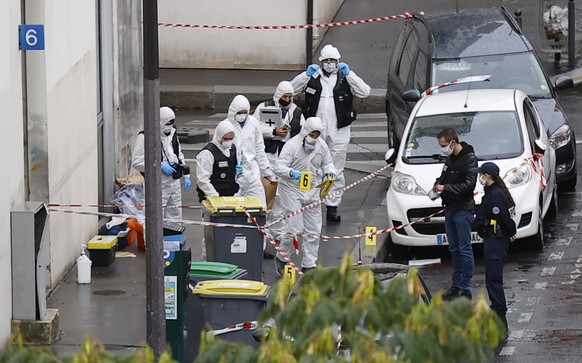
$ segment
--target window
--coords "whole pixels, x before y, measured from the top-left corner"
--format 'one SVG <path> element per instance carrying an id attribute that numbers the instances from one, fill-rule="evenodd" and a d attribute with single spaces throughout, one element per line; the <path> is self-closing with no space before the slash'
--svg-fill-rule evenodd
<path id="1" fill-rule="evenodd" d="M 399 68 L 397 73 L 400 79 L 405 86 L 408 82 L 409 75 L 412 68 L 419 48 L 418 34 L 415 30 L 411 31 L 409 36 L 404 47 L 400 61 Z"/>

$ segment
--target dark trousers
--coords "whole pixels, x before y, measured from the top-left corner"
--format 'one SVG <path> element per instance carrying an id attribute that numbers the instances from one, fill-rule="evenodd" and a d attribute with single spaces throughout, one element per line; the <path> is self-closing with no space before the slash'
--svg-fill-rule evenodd
<path id="1" fill-rule="evenodd" d="M 507 309 L 506 300 L 503 285 L 503 269 L 505 260 L 509 247 L 509 238 L 505 237 L 485 237 L 483 240 L 484 250 L 486 287 L 491 305 L 491 309 L 495 311 L 504 323 L 506 323 L 505 317 Z"/>

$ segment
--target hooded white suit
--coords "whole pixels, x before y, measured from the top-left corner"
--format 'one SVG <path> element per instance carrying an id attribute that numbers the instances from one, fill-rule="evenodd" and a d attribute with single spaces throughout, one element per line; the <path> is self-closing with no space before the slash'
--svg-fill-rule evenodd
<path id="1" fill-rule="evenodd" d="M 213 172 L 214 161 L 214 157 L 211 151 L 204 149 L 196 155 L 196 166 L 197 186 L 203 191 L 206 196 L 219 196 L 219 194 L 211 183 L 210 178 Z M 224 149 L 221 145 L 221 140 L 223 136 L 229 132 L 235 132 L 234 127 L 230 121 L 223 120 L 216 127 L 211 143 L 217 146 L 220 151 L 227 157 L 230 155 L 230 149 Z"/>
<path id="2" fill-rule="evenodd" d="M 320 137 L 316 138 L 315 149 L 310 153 L 306 152 L 304 145 L 304 139 L 312 131 L 321 131 L 323 127 L 321 121 L 318 117 L 312 117 L 307 119 L 299 134 L 288 141 L 282 151 L 276 165 L 275 172 L 279 178 L 279 196 L 284 215 L 286 215 L 320 199 L 320 189 L 316 188 L 326 173 L 336 173 L 329 149 L 324 140 Z M 308 210 L 287 220 L 287 231 L 294 233 L 302 233 L 314 235 L 320 235 L 322 226 L 322 219 L 321 208 L 317 207 Z M 319 244 L 319 237 L 302 237 L 301 249 L 303 257 L 301 266 L 305 268 L 315 267 L 318 256 Z M 299 189 L 299 182 L 290 176 L 291 169 L 303 172 L 312 171 L 311 190 L 303 191 Z M 293 236 L 285 235 L 281 243 L 282 250 L 290 256 L 293 251 Z"/>
<path id="3" fill-rule="evenodd" d="M 180 179 L 173 179 L 172 175 L 167 175 L 161 172 L 162 200 L 162 204 L 164 207 L 164 214 L 165 218 L 174 219 L 182 219 L 182 208 L 165 208 L 165 206 L 181 206 L 182 204 Z M 178 140 L 178 155 L 175 154 L 172 144 L 172 139 L 177 130 L 173 127 L 167 127 L 171 129 L 169 135 L 165 135 L 163 131 L 161 132 L 162 154 L 162 163 L 166 162 L 169 164 L 184 162 L 184 156 Z M 141 172 L 145 172 L 144 134 L 139 133 L 134 146 L 133 154 L 132 167 Z M 175 119 L 175 113 L 168 107 L 160 107 L 160 126 L 163 130 L 167 122 Z M 190 174 L 182 176 L 189 179 Z"/>
<path id="4" fill-rule="evenodd" d="M 259 121 L 250 114 L 243 123 L 237 122 L 234 117 L 238 112 L 245 110 L 249 112 L 250 108 L 250 104 L 247 98 L 242 95 L 236 95 L 229 107 L 227 120 L 231 122 L 234 128 L 235 134 L 234 142 L 238 150 L 243 152 L 243 172 L 238 181 L 240 188 L 236 196 L 259 196 L 266 208 L 266 199 L 264 189 L 261 180 L 261 174 L 271 180 L 275 180 L 275 176 L 270 167 L 269 161 L 265 153 L 263 137 Z"/>

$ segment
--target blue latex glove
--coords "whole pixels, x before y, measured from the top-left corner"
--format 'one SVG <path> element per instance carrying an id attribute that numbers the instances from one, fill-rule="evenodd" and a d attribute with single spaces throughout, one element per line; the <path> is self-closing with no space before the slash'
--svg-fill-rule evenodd
<path id="1" fill-rule="evenodd" d="M 306 75 L 310 77 L 318 70 L 320 69 L 320 66 L 316 64 L 312 64 L 308 66 L 306 70 Z"/>
<path id="2" fill-rule="evenodd" d="M 331 179 L 336 180 L 337 178 L 336 174 L 332 173 L 328 173 L 328 178 Z"/>
<path id="3" fill-rule="evenodd" d="M 241 164 L 237 164 L 235 167 L 236 176 L 240 176 L 243 172 L 243 166 Z"/>
<path id="4" fill-rule="evenodd" d="M 299 180 L 301 176 L 301 172 L 297 170 L 292 169 L 289 174 L 290 176 L 291 177 L 296 180 Z"/>
<path id="5" fill-rule="evenodd" d="M 342 72 L 343 73 L 347 76 L 350 72 L 350 68 L 349 67 L 346 63 L 340 62 L 338 65 L 338 67 Z"/>
<path id="6" fill-rule="evenodd" d="M 188 178 L 184 178 L 184 191 L 188 191 L 190 188 L 192 184 L 190 179 Z"/>
<path id="7" fill-rule="evenodd" d="M 161 166 L 161 168 L 162 172 L 166 175 L 171 175 L 176 172 L 176 170 L 166 162 L 163 162 Z"/>

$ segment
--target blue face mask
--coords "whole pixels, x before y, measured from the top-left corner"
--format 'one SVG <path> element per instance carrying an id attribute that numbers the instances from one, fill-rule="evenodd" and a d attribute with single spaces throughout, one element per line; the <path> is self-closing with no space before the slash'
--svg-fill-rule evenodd
<path id="1" fill-rule="evenodd" d="M 308 136 L 304 139 L 303 145 L 304 149 L 307 153 L 310 153 L 314 151 L 316 147 L 315 139 L 312 139 Z M 308 140 L 308 138 L 312 140 L 311 141 L 310 143 Z"/>

